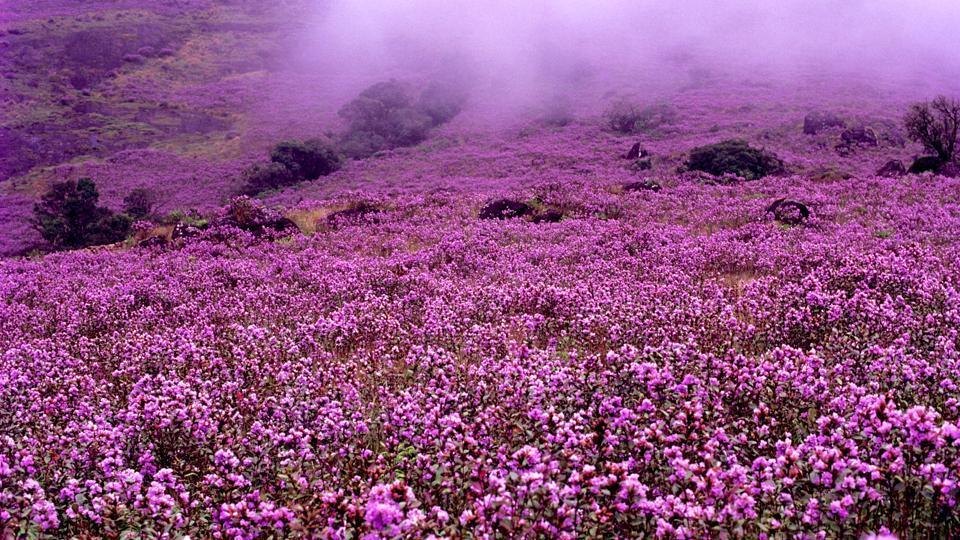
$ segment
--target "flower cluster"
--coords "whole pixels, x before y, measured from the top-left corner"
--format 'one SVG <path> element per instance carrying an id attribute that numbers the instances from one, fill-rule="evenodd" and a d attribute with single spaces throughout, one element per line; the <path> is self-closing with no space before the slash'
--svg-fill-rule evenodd
<path id="1" fill-rule="evenodd" d="M 380 198 L 376 218 L 318 227 L 315 234 L 274 239 L 220 229 L 173 246 L 98 253 L 76 252 L 0 262 L 0 519 L 4 531 L 78 536 L 138 533 L 242 538 L 319 534 L 334 538 L 463 535 L 543 536 L 804 537 L 955 533 L 960 479 L 960 272 L 958 180 L 919 177 L 811 182 L 793 176 L 733 185 L 705 185 L 667 177 L 660 192 L 622 192 L 605 183 L 547 183 L 500 194 L 563 209 L 561 223 L 476 219 L 485 197 L 457 192 Z M 812 215 L 799 226 L 783 226 L 763 211 L 783 194 L 807 203 Z"/>

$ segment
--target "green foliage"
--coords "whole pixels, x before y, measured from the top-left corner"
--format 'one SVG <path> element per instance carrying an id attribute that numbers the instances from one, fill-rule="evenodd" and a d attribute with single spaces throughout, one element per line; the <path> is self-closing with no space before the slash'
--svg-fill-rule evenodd
<path id="1" fill-rule="evenodd" d="M 299 179 L 283 164 L 271 161 L 266 163 L 256 163 L 244 171 L 242 175 L 244 186 L 242 189 L 243 194 L 250 195 L 255 195 L 262 192 L 295 184 Z"/>
<path id="2" fill-rule="evenodd" d="M 362 159 L 373 155 L 382 150 L 389 148 L 389 144 L 385 138 L 376 133 L 368 131 L 361 131 L 351 130 L 344 134 L 339 143 L 340 150 L 345 156 L 356 159 Z"/>
<path id="3" fill-rule="evenodd" d="M 348 126 L 339 143 L 342 153 L 353 158 L 364 158 L 382 150 L 415 145 L 426 139 L 431 128 L 449 120 L 461 110 L 464 99 L 463 94 L 440 84 L 429 87 L 422 95 L 419 102 L 415 104 L 406 86 L 396 81 L 392 80 L 375 84 L 368 88 L 338 111 L 339 116 L 345 120 Z"/>
<path id="4" fill-rule="evenodd" d="M 185 211 L 183 210 L 175 210 L 166 215 L 160 222 L 169 225 L 174 225 L 179 224 L 200 229 L 206 228 L 210 221 L 194 210 Z"/>
<path id="5" fill-rule="evenodd" d="M 129 233 L 133 218 L 123 214 L 116 214 L 107 208 L 97 206 L 99 195 L 95 184 L 89 177 L 75 181 L 67 181 L 54 184 L 34 207 L 34 216 L 32 223 L 46 241 L 59 249 L 74 249 L 94 245 L 110 244 L 123 240 Z"/>
<path id="6" fill-rule="evenodd" d="M 429 117 L 433 126 L 437 126 L 448 122 L 460 113 L 466 101 L 466 94 L 461 86 L 451 83 L 433 82 L 421 93 L 416 109 Z"/>
<path id="7" fill-rule="evenodd" d="M 718 143 L 695 148 L 691 151 L 687 165 L 690 169 L 702 171 L 718 176 L 726 174 L 732 174 L 748 180 L 752 180 L 783 171 L 783 162 L 774 154 L 761 149 L 751 148 L 747 142 L 740 140 L 728 140 Z"/>
<path id="8" fill-rule="evenodd" d="M 295 184 L 303 180 L 313 180 L 339 170 L 342 165 L 342 159 L 337 149 L 327 141 L 320 139 L 310 139 L 302 141 L 296 140 L 282 141 L 271 150 L 269 162 L 254 164 L 242 173 L 243 186 L 241 190 L 242 194 L 252 196 L 270 190 L 278 189 Z"/>
<path id="9" fill-rule="evenodd" d="M 285 167 L 298 180 L 312 180 L 332 173 L 339 169 L 342 165 L 340 157 L 334 147 L 322 139 L 309 139 L 304 141 L 292 140 L 279 143 L 271 152 L 271 161 Z"/>
<path id="10" fill-rule="evenodd" d="M 955 157 L 958 138 L 960 131 L 960 101 L 940 96 L 930 102 L 918 103 L 912 106 L 905 117 L 904 122 L 909 138 L 914 141 L 922 144 L 926 150 L 935 153 L 942 163 L 947 163 Z"/>

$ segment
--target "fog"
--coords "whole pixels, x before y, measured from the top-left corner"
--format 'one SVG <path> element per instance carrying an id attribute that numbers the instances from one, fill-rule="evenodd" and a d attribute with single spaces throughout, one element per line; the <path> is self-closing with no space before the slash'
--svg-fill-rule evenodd
<path id="1" fill-rule="evenodd" d="M 299 52 L 308 69 L 320 70 L 331 84 L 364 84 L 390 77 L 458 77 L 483 90 L 495 89 L 501 103 L 527 103 L 583 85 L 639 78 L 678 85 L 692 73 L 744 75 L 785 78 L 821 73 L 839 73 L 895 81 L 927 77 L 953 78 L 960 63 L 960 52 L 955 35 L 960 28 L 960 3 L 953 0 L 739 0 L 735 1 L 683 0 L 565 0 L 521 2 L 498 0 L 395 0 L 335 1 L 318 4 Z"/>

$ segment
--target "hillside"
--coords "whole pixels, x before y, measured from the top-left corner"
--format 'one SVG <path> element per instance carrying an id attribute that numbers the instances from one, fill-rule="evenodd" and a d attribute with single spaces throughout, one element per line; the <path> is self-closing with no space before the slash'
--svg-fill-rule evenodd
<path id="1" fill-rule="evenodd" d="M 916 174 L 884 167 L 894 159 L 908 167 L 923 151 L 903 123 L 911 104 L 956 90 L 948 73 L 906 79 L 804 65 L 782 72 L 704 68 L 706 59 L 661 58 L 648 69 L 551 73 L 563 94 L 519 101 L 491 84 L 474 86 L 456 117 L 432 127 L 422 141 L 343 161 L 336 172 L 238 200 L 244 172 L 284 139 L 336 138 L 351 127 L 341 109 L 372 83 L 395 78 L 419 91 L 432 83 L 422 70 L 396 71 L 334 84 L 290 55 L 307 20 L 300 3 L 47 1 L 18 5 L 1 17 L 4 79 L 0 147 L 0 531 L 8 537 L 203 538 L 582 537 L 755 538 L 955 538 L 960 472 L 960 181 L 948 168 Z M 156 210 L 119 243 L 57 252 L 29 225 L 33 207 L 57 181 L 93 178 L 104 206 L 119 212 L 132 189 L 148 188 L 158 195 Z M 754 167 L 737 175 L 695 169 L 721 141 Z M 610 113 L 628 102 L 656 117 L 629 133 L 618 132 Z"/>

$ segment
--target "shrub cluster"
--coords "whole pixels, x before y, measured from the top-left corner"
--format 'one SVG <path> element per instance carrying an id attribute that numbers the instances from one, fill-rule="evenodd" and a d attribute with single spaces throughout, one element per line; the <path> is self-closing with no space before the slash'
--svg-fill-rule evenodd
<path id="1" fill-rule="evenodd" d="M 415 145 L 425 140 L 430 129 L 450 121 L 462 110 L 466 96 L 461 86 L 449 83 L 433 82 L 415 99 L 407 86 L 393 79 L 371 85 L 337 112 L 347 122 L 347 127 L 334 144 L 324 139 L 292 140 L 279 143 L 270 153 L 270 161 L 256 163 L 242 173 L 242 194 L 251 196 L 292 185 L 304 180 L 313 180 L 336 171 L 342 166 L 342 156 L 358 159 L 368 157 L 382 150 Z"/>
<path id="2" fill-rule="evenodd" d="M 334 146 L 323 139 L 309 139 L 304 141 L 294 140 L 281 142 L 274 147 L 270 154 L 271 161 L 257 163 L 245 170 L 242 176 L 244 185 L 243 193 L 247 195 L 255 195 L 262 192 L 292 185 L 303 180 L 312 180 L 331 174 L 341 167 L 342 159 Z"/>
<path id="3" fill-rule="evenodd" d="M 347 123 L 347 128 L 340 138 L 340 150 L 347 156 L 354 158 L 364 158 L 382 150 L 415 145 L 425 140 L 430 129 L 449 121 L 459 113 L 463 106 L 466 96 L 457 85 L 445 83 L 433 83 L 421 93 L 419 99 L 415 100 L 407 86 L 394 80 L 377 83 L 363 91 L 360 95 L 342 107 L 338 113 Z"/>
<path id="4" fill-rule="evenodd" d="M 749 180 L 756 179 L 783 171 L 785 164 L 774 154 L 765 150 L 753 148 L 746 141 L 732 139 L 692 149 L 687 164 L 689 169 L 702 171 L 716 176 L 731 174 Z"/>

